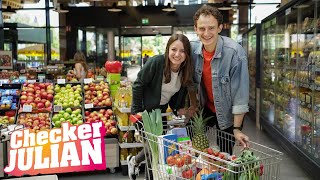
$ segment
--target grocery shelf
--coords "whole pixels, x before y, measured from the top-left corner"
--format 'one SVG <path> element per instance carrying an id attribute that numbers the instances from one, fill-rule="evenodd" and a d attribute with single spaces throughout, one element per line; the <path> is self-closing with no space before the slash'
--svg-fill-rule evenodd
<path id="1" fill-rule="evenodd" d="M 143 147 L 143 144 L 141 143 L 119 143 L 120 148 L 130 148 Z"/>
<path id="2" fill-rule="evenodd" d="M 122 126 L 118 125 L 118 127 L 120 130 L 121 131 L 127 131 L 133 130 L 137 129 L 133 126 Z"/>

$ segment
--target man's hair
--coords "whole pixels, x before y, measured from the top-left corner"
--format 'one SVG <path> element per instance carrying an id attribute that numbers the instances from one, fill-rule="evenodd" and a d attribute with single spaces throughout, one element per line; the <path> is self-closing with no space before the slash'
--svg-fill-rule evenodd
<path id="1" fill-rule="evenodd" d="M 217 20 L 218 21 L 218 25 L 222 24 L 223 22 L 223 16 L 218 9 L 212 6 L 208 5 L 203 5 L 202 7 L 197 10 L 193 17 L 195 27 L 196 25 L 197 27 L 197 20 L 199 19 L 200 15 L 202 15 L 206 16 L 210 15 L 214 16 Z"/>

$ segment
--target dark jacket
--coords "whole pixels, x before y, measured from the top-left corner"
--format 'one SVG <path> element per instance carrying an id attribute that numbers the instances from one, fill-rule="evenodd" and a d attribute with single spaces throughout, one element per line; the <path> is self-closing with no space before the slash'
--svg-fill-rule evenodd
<path id="1" fill-rule="evenodd" d="M 133 97 L 132 102 L 132 106 L 131 110 L 133 114 L 144 111 L 145 110 L 150 111 L 154 109 L 160 108 L 161 92 L 163 76 L 164 68 L 164 55 L 158 55 L 150 58 L 140 71 L 137 76 L 136 80 L 133 84 L 132 91 Z M 170 106 L 174 112 L 181 108 L 183 108 L 185 104 L 185 100 L 187 93 L 187 87 L 181 87 L 179 91 L 172 96 L 169 102 Z"/>

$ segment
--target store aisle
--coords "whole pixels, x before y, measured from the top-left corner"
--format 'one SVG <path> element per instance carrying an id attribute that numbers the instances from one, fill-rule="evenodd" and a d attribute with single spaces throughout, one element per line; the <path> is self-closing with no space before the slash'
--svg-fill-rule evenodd
<path id="1" fill-rule="evenodd" d="M 101 172 L 71 173 L 59 175 L 59 180 L 74 180 L 72 179 L 81 180 L 93 179 L 96 180 L 128 180 L 128 178 L 122 175 L 120 171 L 114 174 L 111 174 L 106 171 Z M 308 180 L 304 171 L 297 164 L 293 159 L 289 158 L 285 153 L 281 165 L 281 174 L 280 176 L 282 180 Z M 268 136 L 265 132 L 257 130 L 255 126 L 255 122 L 249 119 L 246 119 L 244 129 L 244 133 L 248 134 L 252 141 L 265 145 L 283 152 L 282 148 L 280 147 L 274 142 Z M 143 180 L 144 173 L 136 180 Z M 0 158 L 0 162 L 2 162 L 2 155 Z"/>

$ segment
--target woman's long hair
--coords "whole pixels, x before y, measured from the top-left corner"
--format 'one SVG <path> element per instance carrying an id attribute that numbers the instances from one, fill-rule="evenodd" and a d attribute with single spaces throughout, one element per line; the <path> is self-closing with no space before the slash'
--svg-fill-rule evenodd
<path id="1" fill-rule="evenodd" d="M 74 59 L 75 63 L 80 63 L 83 67 L 86 73 L 88 72 L 88 66 L 86 62 L 86 58 L 84 54 L 85 53 L 83 53 L 79 51 L 77 51 L 74 55 Z"/>
<path id="2" fill-rule="evenodd" d="M 169 56 L 169 48 L 172 43 L 177 40 L 181 41 L 183 44 L 186 57 L 185 61 L 180 65 L 180 69 L 179 74 L 181 73 L 181 84 L 184 88 L 185 87 L 191 84 L 194 70 L 193 67 L 193 62 L 191 56 L 191 47 L 190 43 L 188 39 L 185 35 L 181 34 L 173 34 L 168 41 L 166 48 L 165 55 L 165 62 L 164 71 L 165 83 L 169 83 L 171 80 L 171 70 Z"/>

